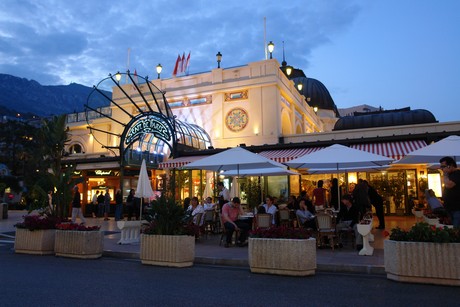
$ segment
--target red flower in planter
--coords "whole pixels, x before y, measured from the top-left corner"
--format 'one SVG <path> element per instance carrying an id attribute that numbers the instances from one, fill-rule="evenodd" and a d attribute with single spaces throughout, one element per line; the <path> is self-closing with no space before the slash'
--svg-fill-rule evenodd
<path id="1" fill-rule="evenodd" d="M 73 223 L 61 223 L 56 225 L 56 229 L 62 230 L 81 231 L 96 231 L 100 229 L 100 226 L 87 226 L 79 224 Z"/>

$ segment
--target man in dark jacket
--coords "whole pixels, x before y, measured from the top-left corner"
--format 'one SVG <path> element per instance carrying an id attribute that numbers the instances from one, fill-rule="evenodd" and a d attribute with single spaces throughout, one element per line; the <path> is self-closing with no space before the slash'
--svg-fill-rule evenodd
<path id="1" fill-rule="evenodd" d="M 342 197 L 341 202 L 340 210 L 337 216 L 337 223 L 336 227 L 337 231 L 354 231 L 355 235 L 357 249 L 359 250 L 363 247 L 362 242 L 362 236 L 358 233 L 357 229 L 357 225 L 359 221 L 359 212 L 357 208 L 353 203 L 353 199 L 351 195 L 347 194 Z"/>
<path id="2" fill-rule="evenodd" d="M 369 185 L 368 186 L 368 195 L 371 203 L 375 208 L 377 217 L 379 221 L 379 226 L 375 228 L 380 229 L 385 229 L 384 211 L 383 208 L 384 204 L 382 196 L 379 195 L 375 188 Z"/>

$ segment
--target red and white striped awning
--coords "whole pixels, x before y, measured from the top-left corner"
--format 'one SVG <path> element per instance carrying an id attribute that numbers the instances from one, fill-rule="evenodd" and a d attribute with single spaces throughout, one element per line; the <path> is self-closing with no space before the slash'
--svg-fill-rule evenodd
<path id="1" fill-rule="evenodd" d="M 159 164 L 158 168 L 163 169 L 168 169 L 179 168 L 197 160 L 207 157 L 209 157 L 205 155 L 201 155 L 203 156 L 195 156 L 181 157 L 163 162 Z"/>
<path id="2" fill-rule="evenodd" d="M 353 148 L 385 156 L 398 160 L 402 158 L 409 153 L 413 151 L 427 146 L 426 142 L 421 140 L 411 140 L 407 141 L 398 141 L 377 143 L 355 144 L 349 147 Z"/>
<path id="3" fill-rule="evenodd" d="M 261 155 L 265 157 L 273 160 L 280 163 L 288 162 L 289 161 L 310 153 L 317 151 L 324 148 L 325 147 L 315 147 L 311 148 L 301 148 L 289 149 L 271 150 L 263 151 L 259 153 Z"/>

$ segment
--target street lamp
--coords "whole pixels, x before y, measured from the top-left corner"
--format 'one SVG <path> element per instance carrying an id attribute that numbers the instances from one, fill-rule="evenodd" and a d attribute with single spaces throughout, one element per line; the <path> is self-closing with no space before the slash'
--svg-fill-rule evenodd
<path id="1" fill-rule="evenodd" d="M 218 66 L 217 68 L 220 68 L 220 64 L 222 59 L 222 53 L 221 55 L 220 50 L 216 55 Z"/>
<path id="2" fill-rule="evenodd" d="M 163 65 L 159 64 L 156 66 L 156 70 L 158 75 L 158 79 L 160 79 L 160 75 L 162 71 L 162 66 Z"/>
<path id="3" fill-rule="evenodd" d="M 270 59 L 272 59 L 272 54 L 274 50 L 275 45 L 274 44 L 272 41 L 270 41 L 267 46 L 268 48 L 268 50 L 270 54 Z"/>
<path id="4" fill-rule="evenodd" d="M 121 74 L 122 73 L 118 72 L 115 74 L 115 78 L 117 82 L 120 82 L 121 78 Z"/>
<path id="5" fill-rule="evenodd" d="M 314 106 L 313 109 L 316 114 L 318 110 L 318 107 L 316 106 Z"/>
<path id="6" fill-rule="evenodd" d="M 302 91 L 303 87 L 303 85 L 301 82 L 297 84 L 297 89 L 300 91 Z"/>

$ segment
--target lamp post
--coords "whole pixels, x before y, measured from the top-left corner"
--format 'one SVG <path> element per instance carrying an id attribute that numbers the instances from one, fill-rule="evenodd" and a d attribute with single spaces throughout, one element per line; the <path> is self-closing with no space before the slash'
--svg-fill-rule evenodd
<path id="1" fill-rule="evenodd" d="M 313 109 L 316 114 L 318 110 L 318 107 L 316 106 L 314 106 Z"/>
<path id="2" fill-rule="evenodd" d="M 158 79 L 160 79 L 160 75 L 162 71 L 162 66 L 163 65 L 159 64 L 156 66 L 156 70 L 158 75 Z"/>
<path id="3" fill-rule="evenodd" d="M 297 84 L 297 89 L 300 91 L 302 91 L 303 87 L 303 85 L 301 82 Z"/>
<path id="4" fill-rule="evenodd" d="M 222 59 L 222 53 L 221 55 L 220 50 L 216 55 L 218 67 L 216 68 L 220 68 L 220 64 Z"/>
<path id="5" fill-rule="evenodd" d="M 272 41 L 270 41 L 267 46 L 268 48 L 268 50 L 270 54 L 270 59 L 272 59 L 272 54 L 274 50 L 275 45 L 274 44 Z"/>
<path id="6" fill-rule="evenodd" d="M 289 65 L 285 67 L 287 76 L 290 76 L 293 70 L 293 67 Z"/>
<path id="7" fill-rule="evenodd" d="M 117 82 L 120 82 L 121 78 L 121 74 L 122 73 L 118 72 L 115 74 L 115 78 Z"/>

